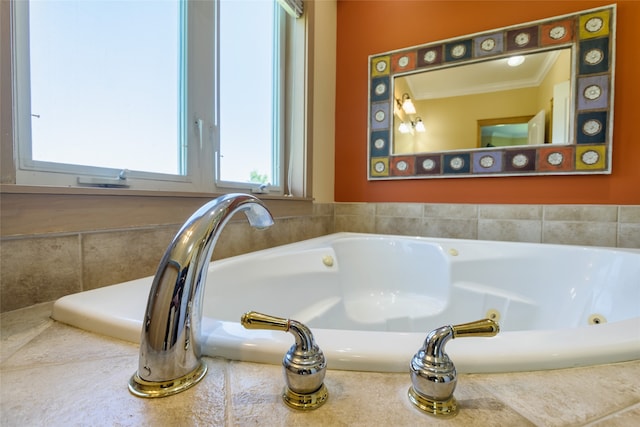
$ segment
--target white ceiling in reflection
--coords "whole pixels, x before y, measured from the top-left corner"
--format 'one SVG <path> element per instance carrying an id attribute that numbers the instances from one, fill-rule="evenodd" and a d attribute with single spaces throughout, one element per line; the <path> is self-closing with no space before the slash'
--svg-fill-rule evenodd
<path id="1" fill-rule="evenodd" d="M 434 99 L 515 89 L 538 86 L 542 81 L 558 57 L 560 50 L 556 50 L 525 55 L 525 62 L 515 68 L 507 65 L 508 57 L 470 64 L 466 63 L 460 66 L 426 71 L 403 76 L 406 80 L 413 99 L 418 100 Z"/>

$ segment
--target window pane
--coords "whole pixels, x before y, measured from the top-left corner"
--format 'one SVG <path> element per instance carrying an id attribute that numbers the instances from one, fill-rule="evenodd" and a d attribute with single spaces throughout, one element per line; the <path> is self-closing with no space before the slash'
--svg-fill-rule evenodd
<path id="1" fill-rule="evenodd" d="M 32 156 L 34 160 L 174 174 L 179 174 L 180 120 L 180 54 L 180 0 L 174 0 L 80 0 L 74 1 L 41 0 L 29 2 L 32 135 Z"/>
<path id="2" fill-rule="evenodd" d="M 274 97 L 275 93 L 274 66 L 275 49 L 274 22 L 274 10 L 276 3 L 272 0 L 222 0 L 220 4 L 220 122 L 220 177 L 221 181 L 246 182 L 261 182 L 275 184 L 273 161 L 275 155 L 273 147 L 274 135 Z"/>

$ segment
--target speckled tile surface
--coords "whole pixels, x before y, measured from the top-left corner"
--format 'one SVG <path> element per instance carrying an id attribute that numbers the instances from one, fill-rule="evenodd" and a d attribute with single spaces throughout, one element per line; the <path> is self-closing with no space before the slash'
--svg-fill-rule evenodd
<path id="1" fill-rule="evenodd" d="M 591 367 L 555 370 L 541 372 L 524 372 L 516 374 L 495 374 L 482 376 L 482 386 L 502 401 L 537 425 L 551 426 L 582 425 L 593 419 L 616 413 L 640 402 L 640 363 L 621 363 Z"/>
<path id="2" fill-rule="evenodd" d="M 430 425 L 465 426 L 640 426 L 640 361 L 564 370 L 502 374 L 460 375 L 456 394 L 461 412 L 452 419 L 437 419 L 421 413 L 408 402 L 407 393 L 410 382 L 408 374 L 395 374 L 328 370 L 325 382 L 329 390 L 329 401 L 318 409 L 306 412 L 296 411 L 285 406 L 280 398 L 285 383 L 280 366 L 231 361 L 215 358 L 205 358 L 210 370 L 201 383 L 179 395 L 158 399 L 140 399 L 128 393 L 127 383 L 137 366 L 139 346 L 86 332 L 49 320 L 50 303 L 2 314 L 1 319 L 0 426 L 46 425 L 51 426 L 130 426 L 151 425 L 196 426 L 403 426 Z"/>
<path id="3" fill-rule="evenodd" d="M 55 322 L 49 318 L 52 307 L 52 303 L 45 303 L 32 306 L 29 308 L 0 314 L 0 365 L 14 353 L 32 339 L 36 337 Z"/>

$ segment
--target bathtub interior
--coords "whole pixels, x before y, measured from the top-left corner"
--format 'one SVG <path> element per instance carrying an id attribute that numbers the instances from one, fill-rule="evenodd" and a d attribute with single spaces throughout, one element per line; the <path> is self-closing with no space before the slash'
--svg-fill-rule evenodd
<path id="1" fill-rule="evenodd" d="M 437 327 L 492 317 L 499 322 L 502 332 L 493 338 L 452 340 L 446 348 L 460 372 L 498 372 L 579 366 L 640 358 L 640 251 L 630 251 L 566 246 L 338 233 L 214 262 L 209 266 L 203 302 L 203 354 L 233 359 L 278 364 L 293 342 L 290 334 L 274 331 L 245 330 L 238 322 L 244 312 L 252 310 L 297 320 L 309 326 L 334 369 L 404 372 L 411 357 L 422 344 L 428 332 Z M 138 342 L 152 277 L 63 297 L 54 304 L 54 319 L 109 336 Z"/>
<path id="2" fill-rule="evenodd" d="M 640 317 L 640 308 L 627 296 L 639 294 L 637 278 L 640 274 L 639 254 L 604 249 L 549 245 L 535 245 L 444 239 L 425 239 L 352 236 L 340 236 L 328 242 L 303 248 L 294 245 L 283 247 L 278 252 L 256 253 L 247 258 L 237 258 L 226 263 L 213 264 L 209 276 L 212 283 L 206 287 L 204 315 L 234 322 L 241 314 L 239 307 L 295 319 L 313 328 L 397 332 L 424 332 L 439 326 L 489 317 L 499 321 L 502 331 L 514 331 L 571 328 Z M 245 261 L 252 267 L 239 276 L 236 272 Z"/>
<path id="3" fill-rule="evenodd" d="M 205 294 L 204 313 L 226 321 L 238 319 L 237 307 L 249 304 L 249 309 L 295 319 L 311 327 L 327 329 L 407 331 L 406 320 L 428 316 L 442 312 L 449 297 L 448 285 L 450 276 L 444 255 L 438 247 L 405 242 L 372 241 L 363 246 L 359 240 L 346 240 L 334 245 L 300 250 L 295 247 L 264 256 L 257 254 L 251 260 L 252 271 L 239 277 L 235 276 L 236 264 L 248 261 L 240 259 L 218 266 L 214 263 L 209 273 L 213 286 L 208 285 Z M 429 287 L 424 290 L 419 278 L 430 277 Z M 394 263 L 393 271 L 389 271 L 389 262 Z M 353 251 L 357 251 L 356 256 L 349 255 Z"/>

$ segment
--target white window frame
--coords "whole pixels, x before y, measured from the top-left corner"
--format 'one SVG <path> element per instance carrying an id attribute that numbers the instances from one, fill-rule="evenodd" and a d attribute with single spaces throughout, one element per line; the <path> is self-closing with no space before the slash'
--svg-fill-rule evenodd
<path id="1" fill-rule="evenodd" d="M 216 156 L 218 135 L 218 71 L 216 67 L 216 50 L 211 48 L 211 40 L 217 40 L 216 25 L 202 25 L 203 19 L 209 19 L 212 24 L 217 20 L 216 2 L 189 1 L 184 16 L 187 30 L 186 55 L 190 59 L 185 66 L 187 104 L 182 122 L 184 127 L 183 137 L 187 144 L 186 175 L 173 175 L 134 171 L 125 171 L 127 187 L 134 190 L 147 190 L 222 193 L 232 191 L 257 191 L 257 184 L 220 182 Z M 115 169 L 63 164 L 31 160 L 31 121 L 28 42 L 28 2 L 12 0 L 12 31 L 13 115 L 14 154 L 16 169 L 16 184 L 80 187 L 79 180 L 105 187 L 115 186 L 126 181 L 118 178 L 122 171 Z M 281 93 L 279 131 L 280 148 L 274 161 L 279 165 L 280 185 L 267 187 L 264 191 L 274 195 L 306 195 L 306 89 L 306 33 L 307 29 L 306 16 L 298 19 L 282 14 L 287 26 L 286 53 L 281 69 L 287 71 L 280 73 Z"/>

